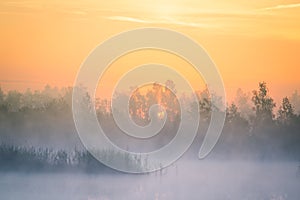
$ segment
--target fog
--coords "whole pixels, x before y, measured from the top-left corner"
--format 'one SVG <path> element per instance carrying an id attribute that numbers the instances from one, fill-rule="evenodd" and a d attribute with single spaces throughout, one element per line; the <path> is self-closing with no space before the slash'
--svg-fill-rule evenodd
<path id="1" fill-rule="evenodd" d="M 173 165 L 159 172 L 142 175 L 114 174 L 56 173 L 1 173 L 0 186 L 1 199 L 22 199 L 26 200 L 37 199 L 51 200 L 56 199 L 91 200 L 126 199 L 135 200 L 151 199 L 155 200 L 170 199 L 174 200 L 179 199 L 217 199 L 224 200 L 228 199 L 249 200 L 257 199 L 276 200 L 290 199 L 295 200 L 299 199 L 300 193 L 300 178 L 299 171 L 297 172 L 299 163 L 287 162 L 256 162 L 234 161 L 201 161 L 200 160 L 191 162 L 185 161 L 178 161 Z"/>
<path id="2" fill-rule="evenodd" d="M 198 133 L 192 145 L 182 157 L 172 165 L 156 172 L 138 175 L 122 173 L 111 169 L 96 160 L 83 146 L 76 131 L 72 116 L 71 101 L 72 87 L 60 90 L 48 86 L 42 91 L 20 93 L 16 91 L 2 92 L 0 87 L 0 199 L 82 199 L 131 199 L 151 199 L 155 200 L 170 199 L 213 199 L 254 200 L 258 199 L 267 200 L 300 199 L 300 120 L 299 109 L 294 105 L 299 105 L 299 95 L 295 92 L 289 101 L 288 97 L 283 98 L 281 105 L 276 105 L 269 94 L 265 83 L 260 83 L 259 88 L 250 94 L 239 91 L 235 102 L 227 106 L 225 123 L 220 139 L 209 156 L 202 160 L 198 160 L 198 153 L 210 121 L 213 104 L 210 100 L 207 91 L 201 91 L 196 94 L 200 102 L 192 102 L 185 95 L 185 106 L 193 111 L 196 104 L 200 107 L 199 112 L 200 116 Z M 163 105 L 168 118 L 159 134 L 146 140 L 137 140 L 125 135 L 114 123 L 109 101 L 105 99 L 97 99 L 95 104 L 98 120 L 111 141 L 124 149 L 145 152 L 157 149 L 167 144 L 174 136 L 180 122 L 178 104 L 167 91 L 155 86 L 144 94 L 136 92 L 131 100 L 129 111 L 133 120 L 140 125 L 147 125 L 149 121 L 149 107 L 159 101 Z M 100 153 L 109 159 L 118 158 L 122 164 L 143 167 L 136 159 L 125 155 L 117 155 L 111 151 L 104 151 Z"/>

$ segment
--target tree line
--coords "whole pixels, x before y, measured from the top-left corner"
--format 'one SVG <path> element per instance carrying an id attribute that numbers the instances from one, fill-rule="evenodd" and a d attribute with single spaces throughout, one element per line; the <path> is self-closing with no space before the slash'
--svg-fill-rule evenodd
<path id="1" fill-rule="evenodd" d="M 24 92 L 14 91 L 5 92 L 0 88 L 0 155 L 1 163 L 14 166 L 18 163 L 26 163 L 23 158 L 27 158 L 39 163 L 47 163 L 51 166 L 60 165 L 68 166 L 76 163 L 81 166 L 93 161 L 86 161 L 93 158 L 85 150 L 81 143 L 76 131 L 72 116 L 72 87 L 60 89 L 54 87 L 46 86 L 43 90 L 39 91 L 28 90 Z M 300 161 L 300 97 L 297 92 L 288 97 L 283 98 L 280 105 L 276 105 L 270 94 L 266 83 L 262 81 L 252 93 L 245 93 L 239 88 L 235 101 L 227 105 L 225 125 L 220 140 L 208 158 L 228 159 L 291 160 Z M 174 82 L 168 80 L 165 87 L 155 84 L 150 85 L 142 90 L 138 88 L 134 88 L 130 97 L 129 110 L 132 119 L 139 125 L 145 125 L 149 123 L 149 110 L 152 105 L 157 103 L 163 106 L 163 111 L 157 114 L 157 118 L 163 118 L 163 114 L 167 114 L 167 121 L 160 134 L 154 137 L 150 141 L 136 140 L 126 137 L 114 122 L 110 106 L 111 100 L 98 98 L 94 102 L 99 122 L 111 140 L 122 148 L 130 150 L 143 148 L 144 152 L 156 149 L 165 145 L 174 137 L 180 123 L 180 107 L 175 95 L 172 91 L 176 91 Z M 211 100 L 211 94 L 206 90 L 196 92 L 199 102 L 192 102 L 188 93 L 180 96 L 188 109 L 192 110 L 199 106 L 200 118 L 198 134 L 194 143 L 185 156 L 197 156 L 198 151 L 209 124 L 211 111 L 214 106 Z M 121 99 L 128 93 L 121 93 L 113 97 Z M 75 161 L 78 157 L 82 157 L 80 162 Z M 84 157 L 89 158 L 84 161 Z M 77 154 L 77 157 L 71 156 Z"/>

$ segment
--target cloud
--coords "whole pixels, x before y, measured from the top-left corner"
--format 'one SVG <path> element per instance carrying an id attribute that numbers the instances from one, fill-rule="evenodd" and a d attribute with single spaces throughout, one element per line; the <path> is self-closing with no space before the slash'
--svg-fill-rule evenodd
<path id="1" fill-rule="evenodd" d="M 104 17 L 107 19 L 117 21 L 133 22 L 137 23 L 152 24 L 163 24 L 176 25 L 190 27 L 198 27 L 202 28 L 207 27 L 216 27 L 216 25 L 209 24 L 205 23 L 193 22 L 189 22 L 192 20 L 182 19 L 178 19 L 170 17 L 156 17 L 154 18 L 150 17 L 146 18 L 142 18 L 123 16 L 110 16 L 108 17 Z"/>
<path id="2" fill-rule="evenodd" d="M 152 22 L 145 20 L 137 18 L 124 16 L 111 16 L 107 17 L 104 18 L 115 21 L 125 21 L 130 22 L 145 23 L 152 23 Z"/>
<path id="3" fill-rule="evenodd" d="M 275 10 L 287 9 L 296 8 L 300 8 L 300 3 L 295 3 L 297 4 L 286 4 L 278 5 L 270 7 L 266 7 L 264 8 L 258 9 L 258 11 L 262 11 Z"/>

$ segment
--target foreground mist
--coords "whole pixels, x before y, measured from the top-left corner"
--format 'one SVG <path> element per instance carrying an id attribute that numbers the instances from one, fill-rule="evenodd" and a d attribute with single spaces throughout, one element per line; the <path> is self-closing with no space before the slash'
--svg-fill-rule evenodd
<path id="1" fill-rule="evenodd" d="M 171 200 L 192 199 L 218 199 L 223 200 L 236 199 L 240 200 L 247 199 L 252 200 L 259 199 L 274 200 L 299 199 L 300 193 L 300 176 L 297 168 L 299 163 L 287 162 L 275 162 L 217 161 L 207 161 L 180 161 L 162 171 L 145 175 L 111 174 L 62 173 L 1 173 L 0 186 L 1 199 L 22 199 L 26 200 L 39 199 L 49 200 L 56 199 L 89 200 L 106 200 L 110 199 L 127 200 L 146 200 L 150 199 L 154 200 L 173 199 Z"/>

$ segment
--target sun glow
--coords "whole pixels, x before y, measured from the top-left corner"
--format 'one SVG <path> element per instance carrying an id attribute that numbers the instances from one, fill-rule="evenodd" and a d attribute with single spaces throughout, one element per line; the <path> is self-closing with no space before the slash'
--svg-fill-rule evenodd
<path id="1" fill-rule="evenodd" d="M 157 113 L 157 117 L 160 119 L 163 119 L 165 115 L 165 112 L 163 111 L 161 111 Z"/>
<path id="2" fill-rule="evenodd" d="M 219 0 L 208 1 L 200 0 L 189 0 L 185 1 L 173 0 L 152 1 L 124 0 L 107 1 L 81 0 L 76 1 L 62 0 L 49 1 L 45 0 L 20 1 L 4 0 L 0 2 L 0 47 L 0 84 L 3 90 L 13 89 L 24 91 L 28 88 L 34 89 L 41 89 L 47 84 L 60 87 L 72 85 L 77 71 L 84 60 L 93 48 L 113 35 L 132 29 L 151 26 L 172 29 L 187 35 L 191 37 L 205 48 L 220 70 L 225 83 L 228 96 L 234 95 L 237 89 L 241 86 L 250 92 L 262 80 L 268 83 L 270 88 L 275 88 L 273 92 L 275 98 L 292 94 L 293 90 L 299 89 L 300 81 L 298 76 L 299 72 L 300 32 L 299 24 L 300 18 L 300 4 L 293 1 L 282 3 L 278 1 L 245 1 L 231 0 L 227 1 Z M 143 55 L 139 60 L 143 63 L 148 57 Z M 170 58 L 169 64 L 175 65 L 174 58 Z"/>
<path id="3" fill-rule="evenodd" d="M 163 18 L 166 18 L 171 17 L 179 13 L 181 9 L 177 6 L 172 4 L 161 4 L 156 7 L 155 7 L 153 11 L 158 15 L 156 16 L 159 16 Z"/>

